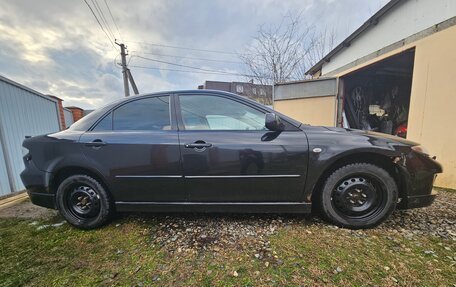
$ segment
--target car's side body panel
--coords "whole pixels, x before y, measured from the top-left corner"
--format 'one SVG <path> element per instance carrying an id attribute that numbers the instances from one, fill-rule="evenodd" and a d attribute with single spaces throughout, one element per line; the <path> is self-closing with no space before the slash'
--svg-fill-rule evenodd
<path id="1" fill-rule="evenodd" d="M 302 197 L 307 171 L 308 155 L 307 140 L 304 132 L 296 131 L 284 131 L 279 133 L 266 131 L 180 131 L 179 135 L 186 188 L 189 193 L 189 201 L 200 202 L 299 202 Z M 204 141 L 213 145 L 203 150 L 184 147 L 188 143 L 192 143 L 197 141 Z"/>
<path id="2" fill-rule="evenodd" d="M 427 156 L 418 154 L 409 147 L 418 144 L 398 138 L 377 133 L 358 130 L 350 130 L 338 128 L 303 126 L 302 128 L 307 135 L 309 143 L 309 168 L 308 177 L 304 194 L 305 201 L 310 202 L 317 183 L 325 172 L 338 161 L 349 156 L 353 157 L 360 156 L 379 155 L 392 162 L 400 174 L 400 184 L 399 188 L 403 189 L 403 194 L 407 196 L 430 194 L 435 174 L 442 172 L 442 168 L 439 163 Z M 405 202 L 407 198 L 404 198 L 404 202 L 403 207 L 408 207 Z M 318 152 L 314 152 L 316 148 Z M 361 159 L 365 160 L 365 156 Z"/>
<path id="3" fill-rule="evenodd" d="M 182 172 L 180 162 L 180 156 L 177 131 L 167 130 L 169 131 L 129 131 L 107 132 L 85 132 L 80 139 L 80 147 L 88 162 L 104 175 L 109 185 L 110 190 L 116 201 L 186 201 L 187 193 L 182 186 Z M 86 146 L 86 144 L 100 139 L 107 145 L 98 147 Z"/>

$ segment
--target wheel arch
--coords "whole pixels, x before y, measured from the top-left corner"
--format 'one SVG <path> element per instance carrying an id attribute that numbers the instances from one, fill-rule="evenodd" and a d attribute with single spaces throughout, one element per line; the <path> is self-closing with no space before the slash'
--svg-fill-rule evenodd
<path id="1" fill-rule="evenodd" d="M 394 161 L 395 156 L 390 156 L 378 153 L 372 152 L 360 152 L 356 153 L 352 153 L 341 157 L 337 159 L 333 162 L 328 165 L 319 176 L 317 181 L 312 190 L 311 197 L 312 199 L 318 197 L 320 193 L 327 178 L 335 171 L 341 167 L 349 164 L 356 163 L 364 163 L 373 164 L 382 168 L 386 170 L 393 178 L 398 188 L 398 193 L 399 198 L 403 198 L 406 194 L 405 183 L 401 178 L 401 174 Z M 312 200 L 313 206 L 317 200 Z"/>
<path id="2" fill-rule="evenodd" d="M 49 189 L 51 193 L 55 194 L 59 186 L 62 181 L 70 176 L 80 174 L 89 176 L 93 178 L 99 182 L 112 198 L 112 194 L 108 185 L 101 174 L 97 171 L 89 168 L 78 166 L 66 166 L 60 168 L 54 172 L 52 177 L 50 178 Z"/>

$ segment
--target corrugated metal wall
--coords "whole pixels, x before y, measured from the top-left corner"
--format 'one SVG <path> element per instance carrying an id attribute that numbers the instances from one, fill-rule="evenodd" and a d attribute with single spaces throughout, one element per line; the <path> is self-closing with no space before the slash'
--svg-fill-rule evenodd
<path id="1" fill-rule="evenodd" d="M 20 191 L 24 189 L 22 182 L 19 175 L 24 168 L 22 157 L 22 142 L 26 136 L 32 136 L 54 132 L 59 130 L 58 106 L 56 101 L 33 90 L 0 76 L 0 140 L 5 154 L 0 155 L 0 177 L 1 187 L 0 194 L 4 194 L 13 191 Z M 3 174 L 2 170 L 8 170 L 12 179 L 12 186 L 9 186 L 9 182 L 7 173 Z"/>
<path id="2" fill-rule="evenodd" d="M 10 189 L 7 171 L 5 163 L 6 163 L 5 156 L 4 158 L 3 151 L 3 147 L 1 141 L 0 142 L 0 196 L 4 195 L 10 192 L 11 191 Z"/>
<path id="3" fill-rule="evenodd" d="M 73 124 L 74 120 L 73 119 L 73 115 L 71 111 L 71 110 L 64 108 L 63 110 L 64 112 L 65 124 L 67 128 L 72 124 Z"/>

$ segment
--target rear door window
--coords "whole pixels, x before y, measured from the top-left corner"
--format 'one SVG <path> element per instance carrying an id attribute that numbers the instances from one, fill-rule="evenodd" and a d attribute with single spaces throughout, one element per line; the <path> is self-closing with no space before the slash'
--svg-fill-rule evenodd
<path id="1" fill-rule="evenodd" d="M 162 96 L 160 97 L 154 97 L 142 99 L 130 102 L 123 105 L 113 111 L 112 126 L 113 130 L 171 130 L 170 109 L 170 103 L 169 96 Z"/>

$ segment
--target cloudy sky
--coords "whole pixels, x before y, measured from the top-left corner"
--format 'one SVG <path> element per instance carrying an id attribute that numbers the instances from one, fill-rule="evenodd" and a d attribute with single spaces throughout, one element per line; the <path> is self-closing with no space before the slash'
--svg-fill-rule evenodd
<path id="1" fill-rule="evenodd" d="M 247 48 L 261 25 L 276 25 L 288 14 L 301 13 L 304 24 L 319 29 L 334 29 L 336 36 L 336 42 L 340 42 L 385 4 L 387 0 L 242 0 L 235 1 L 209 0 L 139 0 L 135 1 L 111 0 L 86 0 L 96 14 L 100 9 L 110 28 L 107 32 L 111 39 L 116 38 L 125 42 L 128 47 L 130 68 L 141 93 L 181 89 L 193 89 L 207 80 L 244 80 L 243 77 L 215 74 L 195 73 L 197 70 L 144 59 L 140 57 L 208 70 L 222 71 L 232 73 L 245 73 L 245 69 L 237 55 Z M 65 106 L 75 105 L 84 108 L 95 108 L 123 96 L 122 75 L 119 65 L 119 49 L 109 41 L 84 0 L 13 0 L 0 0 L 0 75 L 4 76 L 46 94 L 52 94 L 62 98 Z M 193 73 L 173 71 L 169 70 L 185 70 Z M 112 13 L 115 23 L 111 18 L 108 7 Z M 99 15 L 102 25 L 106 26 Z"/>

